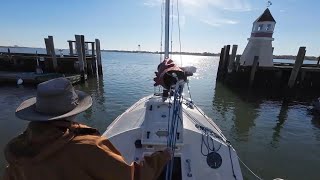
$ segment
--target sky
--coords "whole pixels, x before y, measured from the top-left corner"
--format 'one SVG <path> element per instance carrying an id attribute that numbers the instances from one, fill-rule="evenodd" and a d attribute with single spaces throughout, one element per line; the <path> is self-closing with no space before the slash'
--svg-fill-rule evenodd
<path id="1" fill-rule="evenodd" d="M 49 35 L 54 36 L 55 48 L 68 48 L 67 40 L 73 40 L 75 34 L 84 34 L 87 41 L 92 41 L 96 38 L 101 40 L 101 49 L 137 50 L 140 43 L 141 50 L 152 51 L 159 51 L 161 39 L 161 8 L 162 0 L 11 0 L 7 1 L 1 0 L 0 23 L 0 46 L 10 46 L 45 47 L 43 38 Z M 267 6 L 267 0 L 178 0 L 179 6 L 179 14 L 177 10 L 177 0 L 171 0 L 173 4 L 173 13 L 170 19 L 173 20 L 173 51 L 179 51 L 179 43 L 178 18 L 180 23 L 181 51 L 198 52 L 219 52 L 222 46 L 228 44 L 239 44 L 238 53 L 242 53 L 247 43 L 247 39 L 250 35 L 253 21 L 262 14 Z M 300 46 L 307 46 L 307 55 L 320 56 L 320 0 L 273 0 L 270 9 L 277 23 L 275 29 L 273 46 L 275 47 L 274 54 L 296 55 Z"/>

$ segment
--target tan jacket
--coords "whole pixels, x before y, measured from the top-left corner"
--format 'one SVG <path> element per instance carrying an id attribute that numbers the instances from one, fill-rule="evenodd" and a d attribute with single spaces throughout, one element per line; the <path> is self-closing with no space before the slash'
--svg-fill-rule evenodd
<path id="1" fill-rule="evenodd" d="M 74 122 L 66 121 L 55 121 L 51 122 L 31 122 L 25 132 L 16 138 L 9 142 L 5 150 L 5 155 L 9 165 L 6 170 L 4 176 L 4 180 L 58 180 L 62 179 L 75 180 L 128 180 L 137 179 L 150 180 L 157 179 L 166 163 L 170 159 L 170 154 L 165 151 L 155 153 L 149 157 L 147 157 L 140 164 L 134 163 L 130 165 L 126 164 L 119 151 L 112 145 L 110 141 L 105 138 L 100 136 L 98 131 L 92 128 Z"/>

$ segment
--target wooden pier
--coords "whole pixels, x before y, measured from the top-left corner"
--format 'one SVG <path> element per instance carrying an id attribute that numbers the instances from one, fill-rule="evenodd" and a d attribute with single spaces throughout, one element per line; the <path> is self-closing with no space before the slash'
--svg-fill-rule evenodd
<path id="1" fill-rule="evenodd" d="M 36 84 L 47 81 L 51 79 L 61 77 L 65 77 L 70 80 L 73 84 L 79 83 L 81 79 L 81 76 L 77 74 L 73 74 L 67 75 L 69 74 L 53 73 L 49 73 L 37 74 L 33 72 L 16 72 L 4 71 L 0 71 L 0 83 L 16 83 L 18 78 L 23 80 L 23 83 L 32 84 Z"/>
<path id="2" fill-rule="evenodd" d="M 237 46 L 233 46 L 231 55 L 230 52 L 231 46 L 226 44 L 221 50 L 219 65 L 217 75 L 217 81 L 221 82 L 231 87 L 238 88 L 271 89 L 300 90 L 320 90 L 320 64 L 319 66 L 320 56 L 314 64 L 303 64 L 305 57 L 306 51 L 306 47 L 300 47 L 297 55 L 294 64 L 290 63 L 276 63 L 271 67 L 259 67 L 259 56 L 255 56 L 253 60 L 253 64 L 250 66 L 244 66 L 239 64 L 240 55 L 236 55 Z"/>
<path id="3" fill-rule="evenodd" d="M 57 53 L 54 45 L 53 36 L 49 36 L 44 39 L 46 50 L 46 54 L 30 53 L 12 53 L 8 47 L 8 52 L 4 52 L 0 53 L 0 83 L 9 82 L 17 82 L 18 79 L 22 79 L 24 83 L 36 84 L 51 79 L 64 76 L 70 79 L 73 83 L 84 82 L 89 77 L 101 76 L 103 72 L 102 69 L 101 56 L 100 43 L 99 39 L 95 39 L 95 41 L 85 41 L 84 35 L 75 35 L 75 40 L 68 40 L 69 48 L 69 54 L 61 54 Z"/>

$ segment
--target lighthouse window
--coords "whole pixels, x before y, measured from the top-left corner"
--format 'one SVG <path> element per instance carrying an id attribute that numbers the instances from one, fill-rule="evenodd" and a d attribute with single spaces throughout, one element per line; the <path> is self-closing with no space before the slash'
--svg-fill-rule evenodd
<path id="1" fill-rule="evenodd" d="M 265 30 L 270 31 L 272 30 L 272 26 L 273 25 L 269 24 L 267 25 L 267 29 Z"/>
<path id="2" fill-rule="evenodd" d="M 258 31 L 262 31 L 263 29 L 263 24 L 260 24 L 258 27 Z"/>

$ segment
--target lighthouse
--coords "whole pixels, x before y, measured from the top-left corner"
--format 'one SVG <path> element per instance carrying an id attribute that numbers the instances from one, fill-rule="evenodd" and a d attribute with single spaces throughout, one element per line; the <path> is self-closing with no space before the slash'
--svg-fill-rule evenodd
<path id="1" fill-rule="evenodd" d="M 243 66 L 252 66 L 254 60 L 254 56 L 259 56 L 259 66 L 262 67 L 272 67 L 273 65 L 273 52 L 272 41 L 274 40 L 273 35 L 276 22 L 271 13 L 269 9 L 270 8 L 267 8 L 260 17 L 259 17 L 254 21 L 250 39 L 249 37 L 248 39 L 248 43 L 240 59 L 240 64 Z"/>

